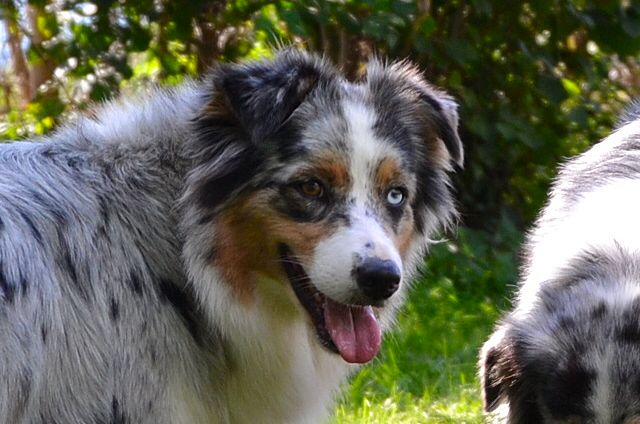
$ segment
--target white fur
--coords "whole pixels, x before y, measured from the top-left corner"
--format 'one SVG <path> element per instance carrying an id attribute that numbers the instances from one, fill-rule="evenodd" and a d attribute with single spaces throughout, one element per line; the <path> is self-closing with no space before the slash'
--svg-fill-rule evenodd
<path id="1" fill-rule="evenodd" d="M 520 294 L 520 306 L 517 312 L 526 314 L 533 305 L 541 284 L 553 280 L 568 262 L 572 258 L 589 247 L 602 248 L 606 251 L 614 251 L 619 244 L 631 251 L 640 252 L 640 226 L 629 224 L 636 221 L 640 215 L 640 196 L 629 195 L 629 193 L 640 193 L 640 179 L 627 178 L 614 181 L 587 194 L 570 210 L 566 212 L 571 218 L 557 220 L 534 235 L 536 241 L 532 253 L 532 263 Z"/>
<path id="2" fill-rule="evenodd" d="M 352 271 L 359 260 L 368 256 L 374 256 L 383 260 L 391 260 L 397 265 L 398 269 L 402 269 L 402 261 L 398 252 L 393 243 L 383 229 L 379 222 L 368 216 L 362 208 L 356 208 L 350 212 L 351 225 L 340 229 L 329 237 L 319 242 L 314 251 L 314 260 L 309 270 L 309 276 L 319 290 L 333 299 L 340 302 L 347 303 L 353 298 L 353 293 L 358 289 L 357 284 L 353 277 Z"/>
<path id="3" fill-rule="evenodd" d="M 251 423 L 264 422 L 265 416 L 273 423 L 317 423 L 319 417 L 325 417 L 329 414 L 328 406 L 332 404 L 335 389 L 355 366 L 350 366 L 339 356 L 329 352 L 317 342 L 315 332 L 307 320 L 306 313 L 290 291 L 280 289 L 281 282 L 260 278 L 254 304 L 247 306 L 239 303 L 229 285 L 211 268 L 198 266 L 199 270 L 192 278 L 207 283 L 200 286 L 208 289 L 199 291 L 211 320 L 229 341 L 230 345 L 227 355 L 234 363 L 225 379 L 229 423 Z"/>

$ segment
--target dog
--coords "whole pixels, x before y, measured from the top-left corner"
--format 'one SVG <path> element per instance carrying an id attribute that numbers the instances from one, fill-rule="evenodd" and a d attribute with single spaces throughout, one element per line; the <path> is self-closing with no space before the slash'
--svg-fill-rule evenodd
<path id="1" fill-rule="evenodd" d="M 538 423 L 632 424 L 640 422 L 640 228 L 637 221 L 640 210 L 640 108 L 637 104 L 627 113 L 616 131 L 586 152 L 567 162 L 561 169 L 553 186 L 548 203 L 528 237 L 524 251 L 523 275 L 514 309 L 504 317 L 482 349 L 480 359 L 480 375 L 485 411 L 494 411 L 496 420 L 513 424 Z"/>
<path id="2" fill-rule="evenodd" d="M 0 146 L 0 373 L 0 423 L 315 423 L 327 417 L 340 385 L 359 365 L 373 360 L 380 348 L 382 332 L 389 328 L 435 232 L 454 226 L 457 217 L 449 175 L 464 163 L 456 103 L 450 96 L 428 84 L 413 64 L 372 60 L 363 79 L 349 83 L 328 60 L 294 49 L 284 49 L 272 59 L 216 66 L 207 77 L 170 89 L 156 89 L 139 98 L 125 98 L 110 102 L 45 138 Z"/>

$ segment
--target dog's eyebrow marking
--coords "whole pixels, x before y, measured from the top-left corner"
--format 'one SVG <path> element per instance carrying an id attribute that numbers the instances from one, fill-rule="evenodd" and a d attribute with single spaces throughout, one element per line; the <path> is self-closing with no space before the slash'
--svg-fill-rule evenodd
<path id="1" fill-rule="evenodd" d="M 393 183 L 398 183 L 403 179 L 398 162 L 394 158 L 386 157 L 381 159 L 378 163 L 376 167 L 375 176 L 375 183 L 378 188 L 383 189 L 389 185 Z"/>
<path id="2" fill-rule="evenodd" d="M 350 176 L 347 163 L 343 157 L 336 153 L 325 153 L 327 154 L 320 155 L 315 162 L 315 164 L 309 167 L 309 171 L 315 173 L 320 177 L 327 181 L 332 187 L 345 190 L 351 183 L 351 176 Z"/>

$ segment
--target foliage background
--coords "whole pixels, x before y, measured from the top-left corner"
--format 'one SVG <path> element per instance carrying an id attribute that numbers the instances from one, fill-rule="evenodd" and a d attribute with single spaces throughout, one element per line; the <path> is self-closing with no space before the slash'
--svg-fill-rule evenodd
<path id="1" fill-rule="evenodd" d="M 152 83 L 177 84 L 186 77 L 197 77 L 214 63 L 269 55 L 274 45 L 297 44 L 329 56 L 354 78 L 362 72 L 364 63 L 373 53 L 394 59 L 408 57 L 421 66 L 429 80 L 451 92 L 460 101 L 461 132 L 466 148 L 466 170 L 455 178 L 463 219 L 458 238 L 436 246 L 427 264 L 425 276 L 415 288 L 408 306 L 401 315 L 399 329 L 389 337 L 380 360 L 356 376 L 334 418 L 335 422 L 481 422 L 475 367 L 477 350 L 501 311 L 508 307 L 508 296 L 517 279 L 517 253 L 524 232 L 542 205 L 558 162 L 589 147 L 613 127 L 615 113 L 638 92 L 640 73 L 637 59 L 640 48 L 640 5 L 632 1 L 544 0 L 525 2 L 502 2 L 494 0 L 314 0 L 269 2 L 258 0 L 93 0 L 0 0 L 0 141 L 47 133 L 97 102 L 128 91 L 142 91 Z"/>

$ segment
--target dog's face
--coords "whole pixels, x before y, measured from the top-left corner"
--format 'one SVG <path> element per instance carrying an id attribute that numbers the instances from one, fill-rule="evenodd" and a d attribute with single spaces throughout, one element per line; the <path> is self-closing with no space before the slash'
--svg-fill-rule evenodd
<path id="1" fill-rule="evenodd" d="M 251 307 L 259 293 L 275 291 L 290 301 L 297 311 L 305 315 L 322 345 L 353 363 L 369 362 L 379 350 L 382 326 L 389 320 L 434 231 L 449 224 L 455 213 L 446 172 L 462 161 L 462 148 L 457 135 L 457 116 L 452 99 L 426 84 L 415 70 L 404 63 L 386 66 L 376 62 L 369 65 L 367 77 L 359 83 L 348 83 L 327 63 L 300 53 L 284 52 L 274 61 L 222 68 L 213 75 L 214 92 L 197 123 L 201 136 L 196 159 L 201 164 L 190 177 L 195 184 L 194 195 L 214 236 L 210 257 L 211 264 L 223 273 L 240 301 Z"/>

